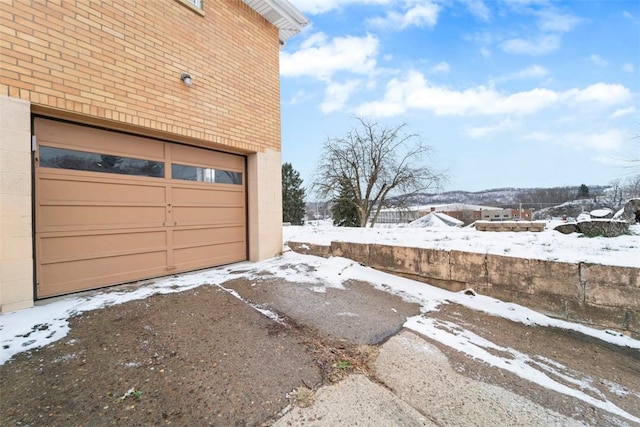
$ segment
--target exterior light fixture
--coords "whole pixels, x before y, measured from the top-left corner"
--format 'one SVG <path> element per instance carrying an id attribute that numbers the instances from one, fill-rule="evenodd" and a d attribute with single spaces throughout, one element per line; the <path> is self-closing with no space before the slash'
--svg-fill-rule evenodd
<path id="1" fill-rule="evenodd" d="M 192 85 L 192 79 L 190 75 L 186 73 L 182 73 L 180 77 L 181 79 L 187 87 L 191 87 Z"/>

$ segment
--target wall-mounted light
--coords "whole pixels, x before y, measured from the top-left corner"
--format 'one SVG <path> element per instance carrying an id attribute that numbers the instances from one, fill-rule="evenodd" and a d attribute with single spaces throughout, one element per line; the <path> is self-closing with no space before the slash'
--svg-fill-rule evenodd
<path id="1" fill-rule="evenodd" d="M 181 79 L 187 87 L 191 87 L 192 85 L 192 79 L 190 75 L 186 73 L 182 73 L 180 77 Z"/>

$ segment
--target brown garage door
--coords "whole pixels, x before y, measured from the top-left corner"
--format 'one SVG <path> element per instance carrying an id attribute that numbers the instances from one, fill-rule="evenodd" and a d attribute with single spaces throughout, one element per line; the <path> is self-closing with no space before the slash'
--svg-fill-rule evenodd
<path id="1" fill-rule="evenodd" d="M 35 195 L 36 199 L 35 221 L 37 297 L 42 298 L 146 278 L 246 260 L 245 157 L 40 118 L 35 118 L 35 133 L 37 138 Z"/>

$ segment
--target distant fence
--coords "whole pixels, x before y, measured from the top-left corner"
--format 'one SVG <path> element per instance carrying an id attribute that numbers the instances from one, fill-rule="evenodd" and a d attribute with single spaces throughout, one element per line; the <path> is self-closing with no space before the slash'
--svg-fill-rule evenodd
<path id="1" fill-rule="evenodd" d="M 332 242 L 330 246 L 298 242 L 288 242 L 289 247 L 296 252 L 324 257 L 335 256 L 345 257 L 377 269 L 423 282 L 452 291 L 458 291 L 470 288 L 481 294 L 520 304 L 550 316 L 603 328 L 610 328 L 625 331 L 635 338 L 640 340 L 640 269 L 636 268 L 584 263 L 569 263 L 447 250 L 342 242 Z"/>

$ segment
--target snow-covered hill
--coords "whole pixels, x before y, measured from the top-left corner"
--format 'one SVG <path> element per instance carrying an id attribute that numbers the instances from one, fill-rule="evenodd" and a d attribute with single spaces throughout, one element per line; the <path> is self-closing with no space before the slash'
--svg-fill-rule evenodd
<path id="1" fill-rule="evenodd" d="M 517 208 L 521 203 L 523 208 L 531 208 L 538 209 L 563 203 L 575 199 L 579 189 L 578 185 L 571 187 L 543 188 L 501 188 L 485 190 L 476 192 L 460 191 L 452 191 L 437 193 L 418 193 L 407 198 L 406 205 L 418 205 L 441 204 L 458 203 Z M 606 186 L 593 185 L 589 187 L 590 199 L 600 196 L 606 190 Z"/>
<path id="2" fill-rule="evenodd" d="M 601 203 L 596 202 L 592 199 L 582 199 L 580 200 L 575 200 L 537 210 L 533 212 L 533 219 L 543 219 L 560 218 L 564 216 L 575 219 L 583 212 L 587 213 L 603 207 Z"/>

